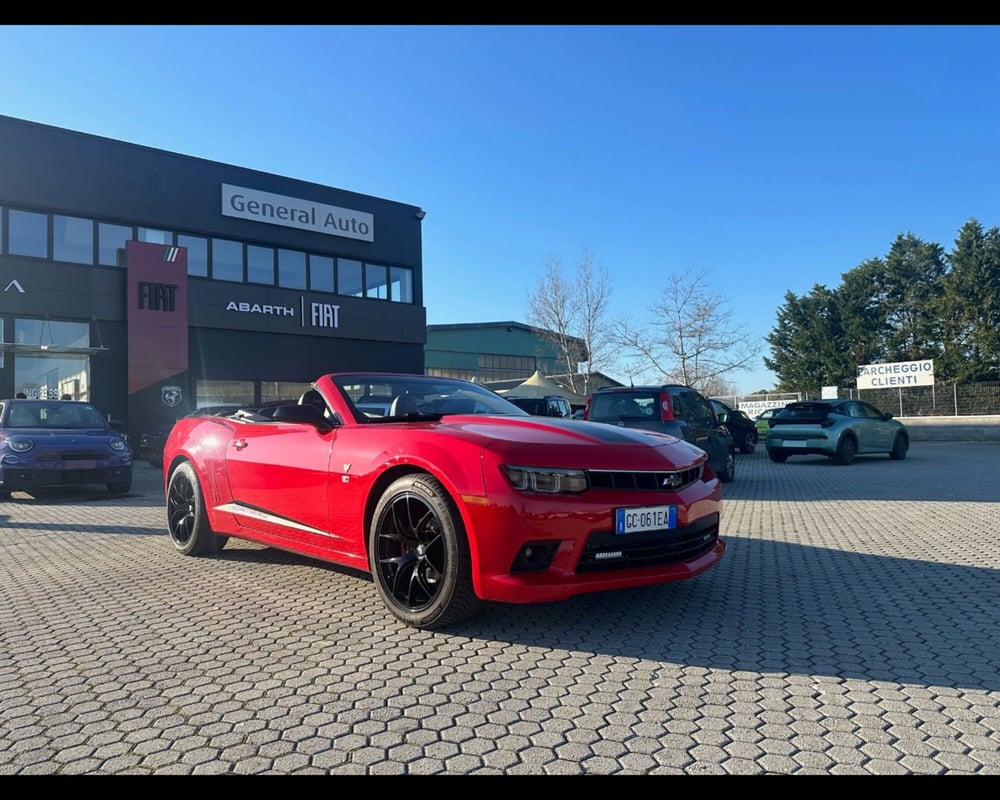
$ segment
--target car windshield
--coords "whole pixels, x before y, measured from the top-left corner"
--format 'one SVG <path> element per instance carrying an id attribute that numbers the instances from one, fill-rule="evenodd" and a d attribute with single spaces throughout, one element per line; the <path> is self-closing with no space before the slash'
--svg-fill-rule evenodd
<path id="1" fill-rule="evenodd" d="M 813 418 L 825 416 L 826 414 L 836 410 L 827 403 L 805 402 L 798 402 L 787 405 L 780 413 L 781 417 L 790 419 L 801 418 Z"/>
<path id="2" fill-rule="evenodd" d="M 45 428 L 78 429 L 106 428 L 107 424 L 102 415 L 94 406 L 85 403 L 41 401 L 28 400 L 11 403 L 6 418 L 6 428 Z"/>
<path id="3" fill-rule="evenodd" d="M 637 392 L 621 393 L 610 392 L 605 394 L 595 393 L 592 398 L 589 415 L 589 419 L 598 421 L 607 419 L 648 418 L 657 406 L 659 398 L 658 393 L 645 392 L 641 393 Z"/>
<path id="4" fill-rule="evenodd" d="M 332 376 L 334 382 L 353 407 L 357 421 L 375 421 L 388 418 L 433 418 L 453 414 L 493 414 L 513 416 L 529 416 L 526 412 L 490 390 L 469 381 L 442 377 L 402 374 L 381 374 L 365 373 Z"/>

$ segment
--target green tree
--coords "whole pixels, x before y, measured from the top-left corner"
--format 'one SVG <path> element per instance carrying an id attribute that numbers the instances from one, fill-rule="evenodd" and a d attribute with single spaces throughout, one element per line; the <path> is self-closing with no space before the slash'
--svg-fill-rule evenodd
<path id="1" fill-rule="evenodd" d="M 865 261 L 842 275 L 842 284 L 835 290 L 841 317 L 843 354 L 850 357 L 849 368 L 844 370 L 847 380 L 840 386 L 854 386 L 856 378 L 856 366 L 864 364 L 883 362 L 887 348 L 887 340 L 891 330 L 887 321 L 886 304 L 887 288 L 885 284 L 886 265 L 880 258 Z"/>
<path id="2" fill-rule="evenodd" d="M 778 376 L 778 390 L 785 392 L 818 393 L 822 386 L 832 385 L 843 386 L 854 377 L 853 357 L 845 348 L 845 337 L 840 302 L 837 293 L 818 283 L 807 295 L 799 296 L 790 291 L 786 292 L 784 304 L 777 310 L 777 327 L 764 339 L 771 345 L 771 357 L 763 357 L 764 365 Z"/>
<path id="3" fill-rule="evenodd" d="M 1000 380 L 1000 231 L 995 227 L 985 231 L 977 220 L 971 219 L 962 228 L 948 257 L 950 269 L 943 281 L 943 289 L 935 311 L 942 324 L 942 353 L 935 365 L 936 378 L 948 378 L 961 382 Z"/>
<path id="4" fill-rule="evenodd" d="M 943 249 L 939 244 L 926 242 L 910 233 L 897 235 L 885 260 L 885 271 L 883 277 L 883 298 L 885 318 L 889 329 L 886 336 L 884 358 L 890 362 L 933 358 L 941 353 L 942 325 L 937 313 L 947 267 Z"/>

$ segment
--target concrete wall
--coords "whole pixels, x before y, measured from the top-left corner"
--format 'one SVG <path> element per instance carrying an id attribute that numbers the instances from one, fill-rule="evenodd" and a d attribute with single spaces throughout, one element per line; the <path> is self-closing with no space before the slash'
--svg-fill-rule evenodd
<path id="1" fill-rule="evenodd" d="M 906 425 L 912 441 L 989 441 L 1000 442 L 1000 416 L 964 416 L 950 417 L 931 416 L 927 417 L 898 417 L 899 421 Z"/>

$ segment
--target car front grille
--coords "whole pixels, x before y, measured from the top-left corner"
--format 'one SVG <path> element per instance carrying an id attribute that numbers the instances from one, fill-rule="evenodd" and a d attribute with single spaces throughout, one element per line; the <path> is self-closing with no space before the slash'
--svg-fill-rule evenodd
<path id="1" fill-rule="evenodd" d="M 599 531 L 590 535 L 577 567 L 577 572 L 584 573 L 619 570 L 623 568 L 647 568 L 689 561 L 711 550 L 719 537 L 719 516 L 714 514 L 698 520 L 686 527 L 621 535 L 616 534 L 612 531 Z"/>
<path id="2" fill-rule="evenodd" d="M 593 470 L 588 471 L 589 487 L 596 489 L 632 490 L 643 491 L 677 492 L 696 482 L 701 478 L 702 468 L 698 466 L 682 470 L 670 471 L 615 471 Z"/>
<path id="3" fill-rule="evenodd" d="M 103 463 L 108 459 L 108 453 L 100 450 L 94 451 L 71 450 L 67 451 L 50 451 L 39 455 L 34 462 L 43 467 L 50 463 L 94 462 Z"/>

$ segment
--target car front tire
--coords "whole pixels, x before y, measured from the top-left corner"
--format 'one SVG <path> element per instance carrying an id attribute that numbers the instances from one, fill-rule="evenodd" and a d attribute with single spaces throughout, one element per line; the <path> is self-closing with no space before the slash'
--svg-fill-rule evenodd
<path id="1" fill-rule="evenodd" d="M 205 507 L 203 495 L 195 468 L 188 462 L 182 462 L 171 474 L 166 492 L 167 522 L 169 536 L 176 549 L 184 555 L 197 556 L 211 555 L 221 551 L 228 538 L 215 534 L 210 528 Z"/>
<path id="2" fill-rule="evenodd" d="M 890 451 L 889 455 L 892 460 L 901 460 L 905 458 L 907 454 L 909 445 L 908 438 L 903 434 L 897 434 Z"/>
<path id="3" fill-rule="evenodd" d="M 131 479 L 127 481 L 111 482 L 107 484 L 107 489 L 110 494 L 115 495 L 119 495 L 127 493 L 130 489 L 132 483 Z"/>
<path id="4" fill-rule="evenodd" d="M 771 461 L 777 463 L 783 463 L 787 461 L 788 455 L 787 453 L 779 449 L 768 449 L 768 455 Z"/>
<path id="5" fill-rule="evenodd" d="M 735 450 L 731 450 L 727 452 L 722 471 L 717 475 L 722 483 L 728 483 L 733 481 L 735 477 L 736 463 Z"/>
<path id="6" fill-rule="evenodd" d="M 406 624 L 416 628 L 430 630 L 454 624 L 475 614 L 482 604 L 473 589 L 471 555 L 463 523 L 454 502 L 440 481 L 426 474 L 417 473 L 400 477 L 388 487 L 376 506 L 368 535 L 369 566 L 379 595 L 392 614 Z"/>
<path id="7" fill-rule="evenodd" d="M 747 433 L 740 449 L 743 454 L 752 454 L 756 448 L 757 440 L 757 436 L 751 433 Z"/>

